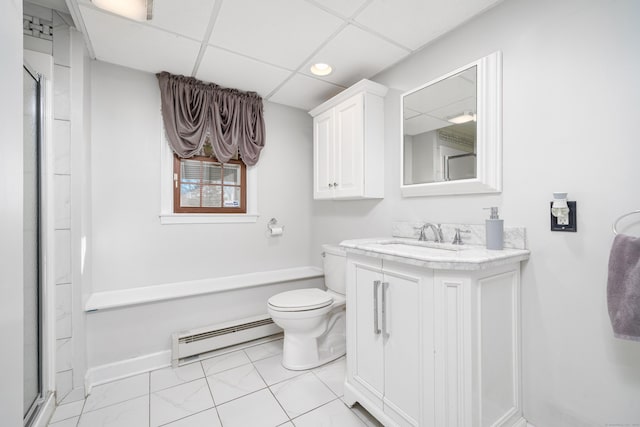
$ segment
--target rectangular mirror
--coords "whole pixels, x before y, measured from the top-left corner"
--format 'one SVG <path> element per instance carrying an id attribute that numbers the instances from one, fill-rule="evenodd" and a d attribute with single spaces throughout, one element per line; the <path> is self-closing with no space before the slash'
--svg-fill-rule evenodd
<path id="1" fill-rule="evenodd" d="M 401 192 L 404 197 L 439 195 L 500 192 L 502 187 L 501 140 L 501 53 L 496 52 L 427 83 L 402 95 Z"/>

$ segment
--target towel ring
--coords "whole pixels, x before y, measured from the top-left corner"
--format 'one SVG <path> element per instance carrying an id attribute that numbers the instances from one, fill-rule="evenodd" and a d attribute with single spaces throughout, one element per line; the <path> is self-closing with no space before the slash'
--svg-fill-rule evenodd
<path id="1" fill-rule="evenodd" d="M 637 210 L 624 214 L 617 218 L 613 225 L 613 231 L 616 236 L 618 234 L 617 227 L 619 221 L 624 218 L 635 214 L 640 214 L 640 210 Z"/>

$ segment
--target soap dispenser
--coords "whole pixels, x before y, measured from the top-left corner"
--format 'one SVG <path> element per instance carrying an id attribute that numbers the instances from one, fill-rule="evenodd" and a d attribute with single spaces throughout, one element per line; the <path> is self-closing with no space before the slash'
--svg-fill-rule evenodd
<path id="1" fill-rule="evenodd" d="M 493 207 L 489 208 L 483 208 L 491 210 L 490 218 L 486 220 L 485 224 L 486 234 L 486 248 L 493 250 L 503 250 L 503 243 L 504 239 L 503 235 L 504 227 L 503 220 L 499 219 L 498 212 L 498 207 Z"/>

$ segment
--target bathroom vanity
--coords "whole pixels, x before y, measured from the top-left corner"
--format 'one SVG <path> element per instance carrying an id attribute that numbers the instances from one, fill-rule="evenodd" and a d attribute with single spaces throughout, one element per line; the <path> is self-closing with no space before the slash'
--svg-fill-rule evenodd
<path id="1" fill-rule="evenodd" d="M 520 262 L 529 258 L 529 251 L 524 249 L 487 250 L 481 246 L 438 244 L 402 238 L 346 240 L 340 244 L 347 250 L 347 370 L 344 398 L 348 405 L 358 402 L 386 426 L 448 427 L 453 426 L 523 426 L 521 388 L 520 301 Z"/>

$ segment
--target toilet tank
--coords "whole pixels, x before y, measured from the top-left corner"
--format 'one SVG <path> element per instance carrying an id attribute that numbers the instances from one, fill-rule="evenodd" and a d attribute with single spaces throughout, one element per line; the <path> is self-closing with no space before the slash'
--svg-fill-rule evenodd
<path id="1" fill-rule="evenodd" d="M 346 292 L 345 279 L 346 253 L 344 249 L 337 245 L 322 245 L 323 253 L 323 265 L 325 280 L 325 284 L 327 288 L 337 293 L 344 295 Z"/>

